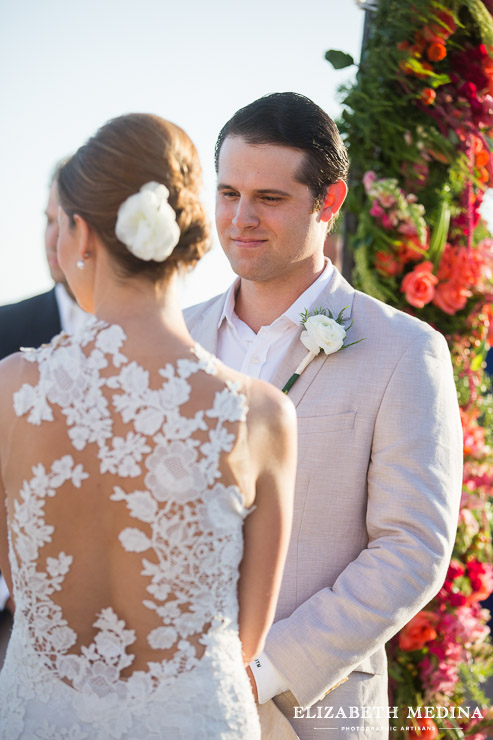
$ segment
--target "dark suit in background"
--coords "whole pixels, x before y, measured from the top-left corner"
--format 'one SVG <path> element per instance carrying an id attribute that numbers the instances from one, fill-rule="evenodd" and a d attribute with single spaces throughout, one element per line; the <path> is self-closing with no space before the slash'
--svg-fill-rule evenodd
<path id="1" fill-rule="evenodd" d="M 20 347 L 36 347 L 48 342 L 61 331 L 60 316 L 54 288 L 47 292 L 21 301 L 17 303 L 0 306 L 0 359 L 18 351 Z"/>

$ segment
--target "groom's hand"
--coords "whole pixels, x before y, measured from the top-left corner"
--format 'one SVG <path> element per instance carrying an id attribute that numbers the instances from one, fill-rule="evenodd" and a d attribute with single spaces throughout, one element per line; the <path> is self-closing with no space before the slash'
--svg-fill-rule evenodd
<path id="1" fill-rule="evenodd" d="M 257 701 L 258 703 L 258 694 L 256 682 L 251 668 L 248 664 L 246 667 L 246 671 L 251 684 L 252 692 L 256 703 Z"/>

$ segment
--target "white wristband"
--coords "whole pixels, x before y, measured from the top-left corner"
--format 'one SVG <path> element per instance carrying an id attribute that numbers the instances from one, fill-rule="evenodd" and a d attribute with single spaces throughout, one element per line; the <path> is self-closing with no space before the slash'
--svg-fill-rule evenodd
<path id="1" fill-rule="evenodd" d="M 250 663 L 257 687 L 258 699 L 259 704 L 264 704 L 272 698 L 285 691 L 289 688 L 283 676 L 277 670 L 264 652 Z"/>

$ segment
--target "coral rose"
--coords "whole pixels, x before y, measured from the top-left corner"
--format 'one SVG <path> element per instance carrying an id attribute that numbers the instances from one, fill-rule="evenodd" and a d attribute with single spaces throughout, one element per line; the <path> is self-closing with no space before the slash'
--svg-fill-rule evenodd
<path id="1" fill-rule="evenodd" d="M 465 287 L 465 286 L 453 281 L 441 282 L 436 288 L 432 303 L 451 316 L 465 307 L 470 292 Z"/>
<path id="2" fill-rule="evenodd" d="M 409 304 L 417 308 L 421 308 L 430 303 L 434 296 L 435 292 L 435 286 L 439 280 L 433 273 L 433 265 L 431 261 L 426 261 L 416 266 L 413 271 L 407 274 L 402 281 L 401 291 L 405 293 L 405 297 Z"/>
<path id="3" fill-rule="evenodd" d="M 438 619 L 434 613 L 422 610 L 399 632 L 399 646 L 401 650 L 406 651 L 418 650 L 424 647 L 425 644 L 436 638 L 437 634 L 435 627 Z"/>
<path id="4" fill-rule="evenodd" d="M 408 730 L 408 738 L 414 739 L 417 738 L 421 738 L 424 740 L 433 740 L 438 737 L 439 733 L 437 726 L 431 718 L 423 718 L 418 720 L 418 724 L 414 727 Z"/>

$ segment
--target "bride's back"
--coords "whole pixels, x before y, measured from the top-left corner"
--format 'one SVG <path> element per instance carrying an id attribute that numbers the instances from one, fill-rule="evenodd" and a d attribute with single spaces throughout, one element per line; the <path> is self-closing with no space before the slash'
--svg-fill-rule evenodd
<path id="1" fill-rule="evenodd" d="M 11 538 L 12 575 L 17 598 L 18 619 L 25 620 L 25 637 L 62 680 L 78 688 L 88 682 L 103 693 L 115 682 L 138 671 L 165 672 L 170 677 L 193 668 L 204 652 L 209 631 L 237 625 L 236 585 L 242 552 L 241 528 L 248 504 L 254 499 L 254 484 L 250 476 L 246 424 L 246 396 L 232 382 L 233 375 L 197 346 L 181 353 L 158 346 L 143 354 L 139 338 L 127 340 L 121 327 L 93 321 L 76 340 L 62 335 L 52 344 L 24 355 L 14 401 L 16 417 L 10 432 L 10 452 L 4 473 Z"/>

